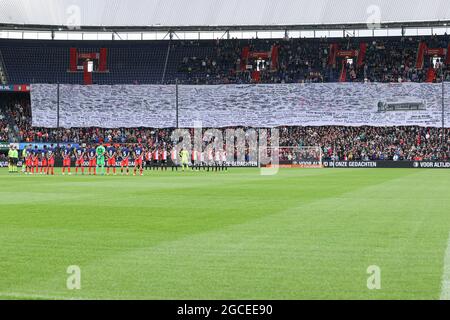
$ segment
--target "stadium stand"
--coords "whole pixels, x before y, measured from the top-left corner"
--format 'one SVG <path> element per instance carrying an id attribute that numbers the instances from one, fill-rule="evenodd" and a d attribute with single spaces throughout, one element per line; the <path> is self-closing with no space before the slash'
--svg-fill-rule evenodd
<path id="1" fill-rule="evenodd" d="M 83 84 L 83 71 L 70 72 L 70 49 L 75 47 L 79 54 L 98 53 L 103 48 L 107 49 L 107 71 L 93 73 L 93 84 L 148 84 L 173 83 L 177 80 L 185 84 L 268 83 L 327 82 L 349 81 L 392 82 L 406 81 L 419 82 L 440 82 L 441 72 L 445 72 L 445 79 L 450 80 L 446 65 L 447 55 L 444 51 L 449 46 L 449 37 L 445 35 L 429 37 L 346 38 L 297 39 L 291 38 L 274 40 L 260 39 L 241 40 L 157 41 L 49 41 L 27 40 L 0 40 L 0 51 L 9 75 L 8 82 L 13 83 L 56 83 Z M 438 64 L 432 65 L 432 59 L 423 59 L 423 64 L 419 65 L 419 49 L 423 46 L 428 50 L 436 50 Z"/>
<path id="2" fill-rule="evenodd" d="M 274 39 L 181 41 L 60 41 L 0 40 L 0 50 L 10 83 L 50 83 L 83 84 L 83 71 L 70 71 L 71 58 L 70 49 L 75 48 L 78 54 L 99 53 L 103 48 L 107 48 L 106 70 L 94 72 L 93 84 L 172 84 L 176 82 L 183 84 L 309 83 L 322 82 L 440 82 L 443 76 L 446 81 L 450 80 L 450 75 L 447 71 L 448 56 L 443 49 L 449 46 L 449 37 L 445 35 L 429 37 L 412 37 L 317 39 Z M 316 127 L 281 127 L 283 146 L 321 145 L 325 159 L 358 160 L 450 160 L 450 140 L 449 129 L 418 127 L 362 127 L 320 126 Z M 31 142 L 145 142 L 151 145 L 170 144 L 169 138 L 172 129 L 130 128 L 105 129 L 95 128 L 50 129 L 31 127 L 31 109 L 29 99 L 8 102 L 3 106 L 0 117 L 1 125 L 0 140 Z M 427 50 L 437 50 L 434 55 L 437 59 L 425 58 Z"/>

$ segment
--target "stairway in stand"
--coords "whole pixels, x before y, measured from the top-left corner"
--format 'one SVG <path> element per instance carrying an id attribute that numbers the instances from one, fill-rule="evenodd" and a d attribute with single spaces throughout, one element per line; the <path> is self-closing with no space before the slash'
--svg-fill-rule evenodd
<path id="1" fill-rule="evenodd" d="M 5 65 L 1 51 L 0 52 L 0 84 L 4 85 L 7 84 L 8 80 L 7 79 L 7 74 Z"/>
<path id="2" fill-rule="evenodd" d="M 339 82 L 346 82 L 347 76 L 347 69 L 345 61 L 344 63 L 343 61 L 342 66 L 341 72 L 339 78 Z"/>
<path id="3" fill-rule="evenodd" d="M 433 83 L 436 79 L 436 72 L 434 68 L 432 67 L 430 67 L 427 72 L 427 78 L 426 82 L 431 83 Z"/>
<path id="4" fill-rule="evenodd" d="M 425 51 L 427 50 L 427 46 L 426 43 L 422 42 L 419 45 L 418 49 L 418 53 L 416 63 L 416 68 L 420 70 L 423 69 L 424 65 L 425 57 Z"/>

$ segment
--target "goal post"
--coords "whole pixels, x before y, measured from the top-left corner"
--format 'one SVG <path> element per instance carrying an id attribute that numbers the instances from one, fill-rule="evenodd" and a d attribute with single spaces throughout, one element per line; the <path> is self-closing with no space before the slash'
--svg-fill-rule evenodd
<path id="1" fill-rule="evenodd" d="M 317 146 L 311 146 L 285 147 L 282 146 L 278 147 L 274 147 L 260 148 L 259 152 L 258 163 L 258 167 L 269 167 L 292 168 L 323 168 L 323 153 L 321 147 Z"/>

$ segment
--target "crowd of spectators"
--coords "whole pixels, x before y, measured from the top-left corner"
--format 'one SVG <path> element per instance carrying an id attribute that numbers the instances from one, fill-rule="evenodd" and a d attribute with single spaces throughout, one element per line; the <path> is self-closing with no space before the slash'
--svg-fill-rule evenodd
<path id="1" fill-rule="evenodd" d="M 21 127 L 25 130 L 30 128 L 29 124 L 31 123 L 31 108 L 29 98 L 23 97 L 10 96 L 2 98 L 0 109 L 0 141 L 6 141 L 10 140 L 10 136 L 16 132 L 18 132 Z"/>
<path id="2" fill-rule="evenodd" d="M 329 43 L 324 40 L 309 42 L 303 42 L 298 39 L 286 39 L 277 41 L 253 39 L 247 40 L 230 39 L 215 41 L 213 50 L 205 50 L 205 56 L 184 56 L 179 66 L 179 73 L 186 76 L 179 79 L 179 83 L 202 84 L 226 84 L 230 83 L 245 84 L 254 82 L 252 75 L 254 71 L 260 71 L 260 76 L 258 82 L 263 83 L 321 82 L 325 81 L 323 69 L 326 68 L 327 55 Z M 242 52 L 244 47 L 248 47 L 250 52 L 264 52 L 269 54 L 274 46 L 278 47 L 278 68 L 273 68 L 271 59 L 251 59 L 247 61 L 242 61 Z M 200 45 L 194 41 L 175 43 L 175 47 L 186 47 Z"/>
<path id="3" fill-rule="evenodd" d="M 282 128 L 280 145 L 287 146 L 321 146 L 326 159 L 343 160 L 347 161 L 358 160 L 366 161 L 371 160 L 408 160 L 412 161 L 431 160 L 442 160 L 446 161 L 450 159 L 450 129 L 414 127 L 345 127 L 327 126 L 325 127 L 298 127 Z"/>
<path id="4" fill-rule="evenodd" d="M 8 141 L 9 139 L 9 126 L 7 122 L 4 114 L 0 113 L 0 141 Z"/>
<path id="5" fill-rule="evenodd" d="M 27 129 L 21 128 L 20 133 L 19 140 L 25 142 L 34 142 L 45 143 L 55 141 L 63 143 L 73 142 L 78 143 L 157 143 L 160 141 L 165 141 L 168 130 L 143 128 L 122 128 L 114 129 L 92 128 L 73 128 L 69 129 L 61 128 L 57 129 L 41 128 L 29 128 Z"/>
<path id="6" fill-rule="evenodd" d="M 424 160 L 450 160 L 450 129 L 414 127 L 353 127 L 324 126 L 320 127 L 279 127 L 280 146 L 300 147 L 305 146 L 321 146 L 325 159 L 348 160 L 411 160 L 417 161 Z M 100 128 L 76 128 L 66 129 L 32 128 L 29 105 L 14 105 L 16 109 L 12 113 L 18 127 L 19 141 L 31 143 L 51 143 L 55 142 L 66 143 L 142 143 L 151 147 L 164 145 L 169 147 L 172 143 L 171 136 L 173 129 L 129 128 L 106 129 Z"/>
<path id="7" fill-rule="evenodd" d="M 184 56 L 179 66 L 180 83 L 204 84 L 251 83 L 256 81 L 251 74 L 256 70 L 260 70 L 260 77 L 257 82 L 264 83 L 293 83 L 338 82 L 343 63 L 347 69 L 345 81 L 360 82 L 427 82 L 427 70 L 432 67 L 436 69 L 436 77 L 433 81 L 440 82 L 442 73 L 446 81 L 450 81 L 450 74 L 445 63 L 444 57 L 437 57 L 439 63 L 432 63 L 432 56 L 425 57 L 424 68 L 417 70 L 416 66 L 419 44 L 424 41 L 429 48 L 447 48 L 450 42 L 448 35 L 427 37 L 359 38 L 348 37 L 343 39 L 301 39 L 287 38 L 275 41 L 258 39 L 244 40 L 233 39 L 216 41 L 213 50 L 205 50 L 203 56 Z M 357 58 L 351 59 L 347 62 L 346 58 L 338 58 L 333 66 L 328 64 L 331 44 L 337 44 L 339 50 L 358 50 L 361 42 L 367 43 L 367 50 L 362 65 L 357 66 Z M 250 52 L 269 52 L 273 46 L 277 46 L 279 51 L 277 68 L 272 68 L 272 60 L 255 60 L 245 61 L 246 67 L 242 69 L 242 52 L 244 47 L 249 47 Z M 191 41 L 187 42 L 178 42 L 173 46 L 180 47 L 199 46 L 198 42 Z"/>

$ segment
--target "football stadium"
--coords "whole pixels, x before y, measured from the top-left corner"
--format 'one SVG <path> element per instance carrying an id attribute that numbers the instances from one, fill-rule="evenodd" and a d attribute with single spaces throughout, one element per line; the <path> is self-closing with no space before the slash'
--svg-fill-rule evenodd
<path id="1" fill-rule="evenodd" d="M 138 0 L 132 1 L 81 0 L 3 0 L 0 9 L 0 300 L 348 300 L 450 300 L 450 66 L 450 7 L 447 0 L 313 0 Z M 254 309 L 229 309 L 230 314 L 272 314 L 270 303 Z M 207 315 L 203 311 L 184 306 L 177 315 Z"/>

